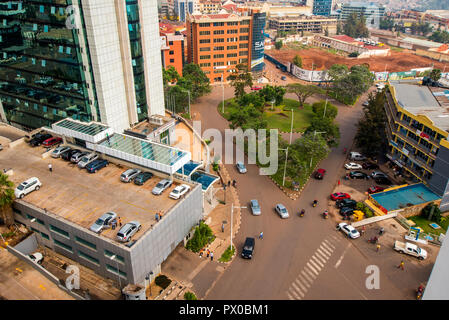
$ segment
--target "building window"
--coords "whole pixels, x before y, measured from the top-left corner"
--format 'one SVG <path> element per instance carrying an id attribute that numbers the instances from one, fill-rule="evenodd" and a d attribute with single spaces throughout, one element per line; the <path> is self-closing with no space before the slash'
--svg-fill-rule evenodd
<path id="1" fill-rule="evenodd" d="M 237 26 L 238 24 L 238 22 L 236 21 L 232 22 L 227 22 L 227 26 Z"/>
<path id="2" fill-rule="evenodd" d="M 19 210 L 13 207 L 13 212 L 19 215 L 22 215 L 22 212 Z"/>
<path id="3" fill-rule="evenodd" d="M 199 35 L 210 35 L 210 31 L 201 31 L 200 30 Z"/>
<path id="4" fill-rule="evenodd" d="M 227 46 L 227 50 L 236 50 L 238 47 L 235 45 L 231 46 Z"/>
<path id="5" fill-rule="evenodd" d="M 104 255 L 109 258 L 110 258 L 115 255 L 116 256 L 115 259 L 120 262 L 123 263 L 125 262 L 125 259 L 121 256 L 117 255 L 110 251 L 105 249 L 104 251 Z"/>
<path id="6" fill-rule="evenodd" d="M 241 36 L 239 37 L 240 41 L 242 41 L 249 40 L 249 36 Z"/>
<path id="7" fill-rule="evenodd" d="M 171 50 L 170 52 L 169 50 L 169 55 L 173 55 L 174 53 L 175 52 Z"/>
<path id="8" fill-rule="evenodd" d="M 99 260 L 83 252 L 78 250 L 78 255 L 83 258 L 97 265 L 99 265 Z"/>
<path id="9" fill-rule="evenodd" d="M 249 33 L 249 28 L 240 28 L 240 32 L 243 33 Z"/>
<path id="10" fill-rule="evenodd" d="M 214 62 L 214 66 L 223 66 L 226 64 L 223 62 Z"/>
<path id="11" fill-rule="evenodd" d="M 239 43 L 239 48 L 243 49 L 244 48 L 248 48 L 249 47 L 248 43 L 241 43 L 240 45 Z"/>
<path id="12" fill-rule="evenodd" d="M 216 38 L 216 40 L 215 38 L 213 42 L 215 43 L 219 43 L 224 42 L 224 38 Z"/>
<path id="13" fill-rule="evenodd" d="M 40 233 L 40 231 L 32 227 L 31 228 L 31 229 L 33 232 Z"/>
<path id="14" fill-rule="evenodd" d="M 247 56 L 248 55 L 248 51 L 240 51 L 239 54 L 239 56 Z"/>
<path id="15" fill-rule="evenodd" d="M 210 43 L 210 39 L 200 39 L 199 43 Z"/>
<path id="16" fill-rule="evenodd" d="M 214 46 L 214 51 L 220 51 L 224 50 L 224 46 L 216 46 L 215 48 Z"/>
<path id="17" fill-rule="evenodd" d="M 238 32 L 238 30 L 236 29 L 229 29 L 231 30 L 227 30 L 227 34 L 237 34 Z"/>
<path id="18" fill-rule="evenodd" d="M 121 277 L 126 278 L 126 273 L 122 272 L 121 270 L 117 270 L 117 268 L 112 266 L 108 264 L 106 264 L 106 266 L 107 270 L 111 272 L 112 273 L 117 274 L 115 275 L 119 274 Z"/>
<path id="19" fill-rule="evenodd" d="M 214 22 L 213 25 L 215 27 L 220 26 L 224 26 L 224 22 Z"/>
<path id="20" fill-rule="evenodd" d="M 250 25 L 250 20 L 244 20 L 240 22 L 240 25 Z"/>
<path id="21" fill-rule="evenodd" d="M 69 238 L 69 233 L 59 228 L 52 225 L 50 225 L 50 230 L 56 233 L 58 233 L 58 234 L 67 238 Z"/>
<path id="22" fill-rule="evenodd" d="M 64 243 L 57 240 L 54 240 L 55 245 L 68 251 L 71 253 L 73 253 L 73 251 L 72 247 Z"/>
<path id="23" fill-rule="evenodd" d="M 78 237 L 77 235 L 75 238 L 76 242 L 80 244 L 88 247 L 94 250 L 96 250 L 96 245 L 90 242 Z"/>
<path id="24" fill-rule="evenodd" d="M 210 59 L 210 55 L 202 55 L 201 57 L 200 55 L 200 60 L 209 59 Z"/>
<path id="25" fill-rule="evenodd" d="M 215 54 L 214 57 L 215 59 L 224 58 L 224 54 Z"/>
<path id="26" fill-rule="evenodd" d="M 209 63 L 200 63 L 200 67 L 208 67 L 212 65 Z"/>
<path id="27" fill-rule="evenodd" d="M 169 41 L 169 46 L 172 46 L 173 45 L 173 41 Z"/>
<path id="28" fill-rule="evenodd" d="M 228 59 L 230 57 L 237 57 L 237 53 L 231 53 L 227 54 Z"/>
<path id="29" fill-rule="evenodd" d="M 238 40 L 238 38 L 236 37 L 232 38 L 227 38 L 227 42 L 237 42 Z"/>
<path id="30" fill-rule="evenodd" d="M 174 59 L 170 59 L 170 63 L 174 63 L 176 61 Z"/>
<path id="31" fill-rule="evenodd" d="M 199 27 L 210 27 L 210 23 L 199 23 Z"/>
<path id="32" fill-rule="evenodd" d="M 214 30 L 214 35 L 224 34 L 224 30 Z"/>
<path id="33" fill-rule="evenodd" d="M 210 51 L 210 47 L 202 47 L 198 50 L 201 52 Z"/>
<path id="34" fill-rule="evenodd" d="M 36 220 L 37 222 L 38 223 L 45 226 L 45 222 L 43 220 L 39 219 Z"/>
<path id="35" fill-rule="evenodd" d="M 48 237 L 50 236 L 45 233 L 41 232 L 40 231 L 41 236 L 45 239 L 49 240 L 50 238 Z"/>

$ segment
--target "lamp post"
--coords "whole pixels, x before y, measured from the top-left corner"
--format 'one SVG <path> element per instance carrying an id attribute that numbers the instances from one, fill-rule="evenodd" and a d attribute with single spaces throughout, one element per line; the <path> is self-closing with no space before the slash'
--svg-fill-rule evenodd
<path id="1" fill-rule="evenodd" d="M 288 151 L 289 147 L 285 148 L 287 149 L 278 149 L 281 150 L 285 150 L 286 152 L 286 158 L 284 166 L 283 182 L 283 186 L 285 185 L 286 169 L 287 162 L 288 158 Z M 292 114 L 291 121 L 291 127 L 289 141 L 289 145 L 291 145 L 292 141 L 292 134 L 293 124 L 294 116 L 293 107 L 291 110 Z"/>
<path id="2" fill-rule="evenodd" d="M 315 139 L 316 134 L 320 134 L 325 133 L 327 132 L 320 132 L 314 131 L 314 138 L 312 139 L 316 140 Z M 313 153 L 311 156 L 310 165 L 310 169 L 312 167 Z"/>
<path id="3" fill-rule="evenodd" d="M 327 108 L 328 100 L 326 97 L 325 110 L 324 108 L 323 120 L 325 117 Z"/>
<path id="4" fill-rule="evenodd" d="M 224 75 L 222 72 L 221 76 L 221 80 L 222 92 L 222 112 L 224 115 L 224 88 L 223 75 Z"/>
<path id="5" fill-rule="evenodd" d="M 231 251 L 233 247 L 233 240 L 232 242 L 233 237 L 233 233 L 232 229 L 233 223 L 233 214 L 234 208 L 238 208 L 243 209 L 247 208 L 246 206 L 240 207 L 236 206 L 235 207 L 233 203 L 231 205 L 231 216 L 230 233 L 230 237 Z"/>
<path id="6" fill-rule="evenodd" d="M 150 292 L 150 297 L 152 296 L 151 285 L 151 275 L 153 275 L 153 273 L 151 270 L 147 276 L 146 277 L 147 282 L 148 280 Z"/>
<path id="7" fill-rule="evenodd" d="M 189 116 L 191 116 L 190 107 L 190 99 L 191 101 L 190 94 L 190 90 L 186 89 L 183 89 L 184 92 L 185 90 L 188 94 L 188 112 Z"/>
<path id="8" fill-rule="evenodd" d="M 117 255 L 114 255 L 110 257 L 110 260 L 114 260 L 116 261 L 117 271 L 119 286 L 120 290 L 121 288 L 121 283 L 119 271 L 119 268 L 117 258 L 116 260 Z"/>

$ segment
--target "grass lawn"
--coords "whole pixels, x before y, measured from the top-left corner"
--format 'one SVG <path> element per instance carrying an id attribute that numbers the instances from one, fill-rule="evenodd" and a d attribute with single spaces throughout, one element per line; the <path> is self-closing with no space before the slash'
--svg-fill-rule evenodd
<path id="1" fill-rule="evenodd" d="M 390 45 L 390 49 L 391 51 L 400 52 L 404 51 L 404 49 L 399 47 L 395 47 Z"/>
<path id="2" fill-rule="evenodd" d="M 231 250 L 231 246 L 229 246 L 222 255 L 219 260 L 221 262 L 226 262 L 230 261 L 235 252 L 235 248 L 233 245 Z"/>
<path id="3" fill-rule="evenodd" d="M 275 107 L 275 111 L 271 111 L 271 107 L 267 108 L 264 114 L 264 118 L 268 123 L 268 129 L 277 129 L 282 132 L 290 132 L 291 124 L 291 109 L 293 109 L 293 132 L 304 132 L 310 125 L 310 123 L 314 114 L 311 105 L 306 105 L 303 109 L 299 109 L 299 104 L 296 100 L 290 99 L 284 99 L 283 103 L 280 107 Z"/>
<path id="4" fill-rule="evenodd" d="M 443 221 L 437 224 L 442 228 L 440 229 L 434 229 L 428 224 L 432 223 L 432 222 L 420 216 L 414 216 L 409 218 L 409 220 L 411 220 L 415 222 L 417 226 L 424 230 L 425 233 L 430 233 L 438 235 L 442 233 L 446 233 L 449 223 L 449 217 L 443 218 L 444 221 Z"/>

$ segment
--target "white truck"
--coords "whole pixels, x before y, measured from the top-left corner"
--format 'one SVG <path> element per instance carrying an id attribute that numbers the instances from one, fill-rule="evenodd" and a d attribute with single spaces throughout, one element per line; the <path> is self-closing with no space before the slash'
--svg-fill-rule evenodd
<path id="1" fill-rule="evenodd" d="M 395 241 L 394 246 L 394 250 L 398 251 L 398 252 L 410 255 L 416 257 L 420 260 L 423 260 L 427 258 L 427 251 L 421 248 L 414 244 L 406 242 Z"/>

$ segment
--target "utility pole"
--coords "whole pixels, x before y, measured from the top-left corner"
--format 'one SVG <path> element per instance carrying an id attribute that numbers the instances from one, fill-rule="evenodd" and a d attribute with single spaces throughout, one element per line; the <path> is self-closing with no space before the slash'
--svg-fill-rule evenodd
<path id="1" fill-rule="evenodd" d="M 221 76 L 221 80 L 222 92 L 222 112 L 224 115 L 224 88 L 223 75 L 224 75 L 222 72 Z"/>
<path id="2" fill-rule="evenodd" d="M 325 117 L 327 108 L 328 98 L 326 98 L 325 109 L 324 108 L 323 120 Z"/>

